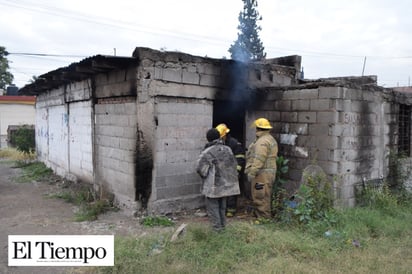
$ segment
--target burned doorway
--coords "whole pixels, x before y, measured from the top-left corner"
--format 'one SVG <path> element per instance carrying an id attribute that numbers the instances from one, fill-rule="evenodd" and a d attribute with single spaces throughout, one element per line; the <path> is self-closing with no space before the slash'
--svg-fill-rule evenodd
<path id="1" fill-rule="evenodd" d="M 230 130 L 230 135 L 235 138 L 244 145 L 245 143 L 245 131 L 244 127 L 245 113 L 245 108 L 243 103 L 239 101 L 219 100 L 215 100 L 213 107 L 213 126 L 215 127 L 221 123 L 225 123 Z"/>
<path id="2" fill-rule="evenodd" d="M 215 127 L 221 123 L 225 123 L 230 130 L 230 135 L 235 138 L 242 143 L 243 148 L 246 150 L 245 143 L 246 138 L 245 121 L 246 110 L 245 105 L 242 101 L 216 100 L 213 106 L 213 126 Z M 241 192 L 241 195 L 250 199 L 251 195 L 250 192 L 250 188 L 246 181 L 243 174 L 244 174 L 242 169 L 241 174 L 243 175 L 239 177 L 239 184 Z M 238 206 L 244 206 L 244 204 L 238 200 Z"/>

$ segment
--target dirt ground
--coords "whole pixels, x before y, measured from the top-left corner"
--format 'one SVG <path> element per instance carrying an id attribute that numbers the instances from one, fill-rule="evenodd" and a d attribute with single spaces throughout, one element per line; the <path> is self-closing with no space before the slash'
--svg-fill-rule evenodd
<path id="1" fill-rule="evenodd" d="M 0 273 L 40 273 L 44 274 L 53 273 L 81 273 L 81 270 L 68 267 L 8 267 L 8 235 L 105 235 L 142 236 L 160 231 L 173 232 L 181 223 L 202 222 L 208 225 L 208 217 L 200 216 L 195 212 L 182 213 L 172 217 L 177 226 L 171 227 L 160 227 L 150 228 L 142 226 L 139 221 L 141 217 L 133 217 L 131 213 L 123 211 L 109 212 L 99 216 L 97 221 L 76 222 L 73 220 L 77 207 L 60 199 L 50 198 L 50 194 L 56 193 L 61 189 L 61 185 L 34 181 L 27 183 L 20 183 L 15 180 L 21 173 L 21 169 L 13 167 L 13 163 L 0 158 Z"/>
<path id="2" fill-rule="evenodd" d="M 75 222 L 73 219 L 77 207 L 60 199 L 50 198 L 49 195 L 58 192 L 61 187 L 59 184 L 51 184 L 47 182 L 42 182 L 18 183 L 14 178 L 18 177 L 22 169 L 13 168 L 11 162 L 4 160 L 0 160 L 0 244 L 0 273 L 68 273 L 79 272 L 69 267 L 8 267 L 8 235 L 121 235 L 138 236 L 163 230 L 172 232 L 177 227 L 163 227 L 149 228 L 142 226 L 139 222 L 139 217 L 133 217 L 131 213 L 122 211 L 110 212 L 99 216 L 97 221 Z M 176 222 L 190 222 L 192 218 L 201 218 L 199 217 L 187 215 L 177 219 Z"/>

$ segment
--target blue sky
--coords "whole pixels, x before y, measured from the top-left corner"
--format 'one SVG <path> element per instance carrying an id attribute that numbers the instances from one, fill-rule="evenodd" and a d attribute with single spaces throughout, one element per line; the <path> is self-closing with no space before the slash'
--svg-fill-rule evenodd
<path id="1" fill-rule="evenodd" d="M 194 55 L 218 58 L 231 56 L 227 51 L 237 36 L 238 15 L 244 3 L 240 0 L 152 0 L 148 1 L 136 0 L 120 0 L 116 1 L 98 0 L 0 0 L 0 45 L 5 47 L 11 53 L 8 57 L 16 85 L 20 87 L 25 85 L 31 78 L 96 54 L 130 56 L 137 45 L 155 49 L 176 50 Z M 366 56 L 364 75 L 378 75 L 378 85 L 388 87 L 409 85 L 412 77 L 412 1 L 406 0 L 391 1 L 387 0 L 310 0 L 258 0 L 258 10 L 263 19 L 259 23 L 262 28 L 260 35 L 268 59 L 288 55 L 301 55 L 306 78 L 314 79 L 327 77 L 350 76 L 361 76 Z M 59 56 L 26 56 L 18 53 L 50 54 Z"/>

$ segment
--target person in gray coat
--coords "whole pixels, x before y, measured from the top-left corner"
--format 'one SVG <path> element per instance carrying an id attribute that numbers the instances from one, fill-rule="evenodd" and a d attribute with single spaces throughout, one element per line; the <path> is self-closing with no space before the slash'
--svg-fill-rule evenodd
<path id="1" fill-rule="evenodd" d="M 226 224 L 226 205 L 228 196 L 239 195 L 240 191 L 238 179 L 237 162 L 229 146 L 224 145 L 219 133 L 215 128 L 212 128 L 207 131 L 206 137 L 208 141 L 204 149 L 201 153 L 196 163 L 196 170 L 202 179 L 203 180 L 202 193 L 206 198 L 206 209 L 214 230 L 219 231 L 224 229 Z"/>

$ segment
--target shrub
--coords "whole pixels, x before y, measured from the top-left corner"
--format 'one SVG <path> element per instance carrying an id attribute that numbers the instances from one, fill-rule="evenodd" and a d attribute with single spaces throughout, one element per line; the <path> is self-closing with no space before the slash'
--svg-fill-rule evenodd
<path id="1" fill-rule="evenodd" d="M 289 169 L 288 166 L 289 162 L 290 161 L 282 156 L 279 156 L 276 161 L 277 165 L 276 176 L 275 183 L 273 184 L 272 193 L 272 212 L 276 218 L 279 218 L 280 213 L 284 210 L 284 206 L 286 198 L 287 192 L 286 194 L 285 184 L 287 181 L 285 177 Z"/>
<path id="2" fill-rule="evenodd" d="M 26 154 L 28 154 L 32 153 L 35 149 L 35 133 L 34 128 L 27 125 L 23 125 L 25 126 L 20 127 L 13 132 L 10 137 L 10 141 L 12 145 L 16 146 L 18 150 Z"/>
<path id="3" fill-rule="evenodd" d="M 301 226 L 313 230 L 324 231 L 334 226 L 337 222 L 337 214 L 333 206 L 333 198 L 331 190 L 331 184 L 328 180 L 326 175 L 318 166 L 311 166 L 310 168 L 316 167 L 311 171 L 303 173 L 303 181 L 294 196 L 294 200 L 286 199 L 283 200 L 283 205 L 279 214 L 278 219 L 283 223 Z"/>

